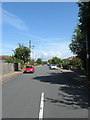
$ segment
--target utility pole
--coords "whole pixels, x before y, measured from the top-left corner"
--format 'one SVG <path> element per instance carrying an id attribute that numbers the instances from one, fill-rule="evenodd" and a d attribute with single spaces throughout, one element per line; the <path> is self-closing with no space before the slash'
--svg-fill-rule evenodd
<path id="1" fill-rule="evenodd" d="M 30 61 L 31 59 L 31 51 L 33 55 L 33 60 L 34 58 L 34 46 L 31 46 L 31 40 L 29 40 L 29 44 L 30 54 Z M 29 64 L 30 64 L 30 63 L 29 62 Z"/>
<path id="2" fill-rule="evenodd" d="M 32 46 L 32 49 L 33 59 L 34 61 L 34 46 Z"/>
<path id="3" fill-rule="evenodd" d="M 88 34 L 86 32 L 86 51 L 87 57 L 86 57 L 87 69 L 86 67 L 87 71 L 87 81 L 89 81 L 90 83 L 89 78 L 90 75 L 89 74 L 90 67 L 89 64 L 89 56 L 90 58 L 89 53 L 89 49 L 88 38 Z"/>

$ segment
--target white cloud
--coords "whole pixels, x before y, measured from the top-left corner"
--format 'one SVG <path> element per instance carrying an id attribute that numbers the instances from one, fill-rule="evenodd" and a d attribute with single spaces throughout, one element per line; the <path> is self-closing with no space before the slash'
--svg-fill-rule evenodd
<path id="1" fill-rule="evenodd" d="M 31 59 L 36 59 L 36 54 L 33 50 L 30 55 L 31 55 Z"/>
<path id="2" fill-rule="evenodd" d="M 6 23 L 20 30 L 28 30 L 28 28 L 24 21 L 17 16 L 11 13 L 10 13 L 3 9 L 2 12 L 2 22 L 5 23 Z"/>
<path id="3" fill-rule="evenodd" d="M 48 52 L 47 54 L 44 50 L 43 52 L 43 56 L 46 57 L 48 56 Z"/>
<path id="4" fill-rule="evenodd" d="M 57 57 L 61 58 L 62 56 L 61 52 L 59 51 L 48 51 L 50 52 L 43 51 L 41 55 L 41 58 L 44 60 L 52 59 L 51 58 L 56 56 Z"/>

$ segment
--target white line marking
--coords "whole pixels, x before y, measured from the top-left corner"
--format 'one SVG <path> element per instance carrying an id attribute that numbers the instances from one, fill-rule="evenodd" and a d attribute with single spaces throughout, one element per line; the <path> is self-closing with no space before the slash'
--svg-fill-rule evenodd
<path id="1" fill-rule="evenodd" d="M 41 100 L 40 107 L 39 116 L 39 120 L 43 120 L 43 116 L 44 108 L 44 93 L 42 93 L 41 96 Z"/>

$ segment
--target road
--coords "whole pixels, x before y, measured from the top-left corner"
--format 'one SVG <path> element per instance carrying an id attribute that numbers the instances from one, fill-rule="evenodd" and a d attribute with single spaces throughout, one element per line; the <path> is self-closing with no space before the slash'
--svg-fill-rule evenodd
<path id="1" fill-rule="evenodd" d="M 26 74 L 20 74 L 19 76 L 12 79 L 6 81 L 2 86 L 2 117 L 5 118 L 37 118 L 41 117 L 38 115 L 42 114 L 40 115 L 44 118 L 88 118 L 88 109 L 87 88 L 82 85 L 74 80 L 70 72 L 62 72 L 59 70 L 50 70 L 48 66 L 46 65 L 44 66 L 43 66 L 36 68 L 34 73 Z"/>

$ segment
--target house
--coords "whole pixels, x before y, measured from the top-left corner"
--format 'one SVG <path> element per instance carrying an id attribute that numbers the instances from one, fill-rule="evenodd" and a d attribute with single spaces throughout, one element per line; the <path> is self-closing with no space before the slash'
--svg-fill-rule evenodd
<path id="1" fill-rule="evenodd" d="M 8 55 L 0 55 L 0 62 L 5 62 L 5 59 L 9 57 Z"/>
<path id="2" fill-rule="evenodd" d="M 76 56 L 73 56 L 63 59 L 63 62 L 68 62 L 66 63 L 70 64 L 70 61 L 74 59 Z"/>

